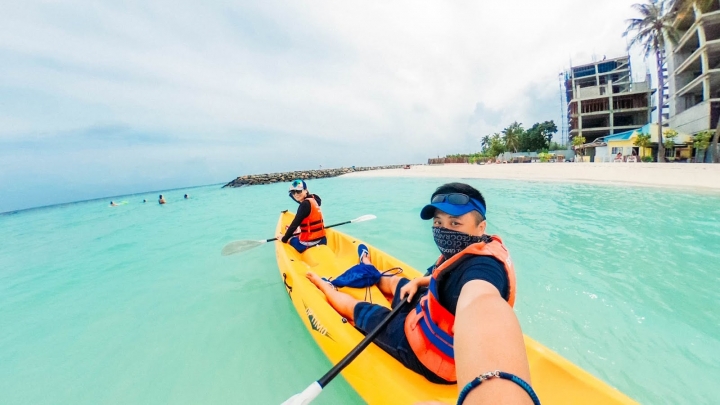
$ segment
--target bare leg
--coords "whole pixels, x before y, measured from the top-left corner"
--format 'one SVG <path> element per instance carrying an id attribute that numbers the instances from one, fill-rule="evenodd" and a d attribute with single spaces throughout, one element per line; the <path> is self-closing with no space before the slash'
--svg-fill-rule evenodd
<path id="1" fill-rule="evenodd" d="M 395 291 L 398 283 L 401 277 L 395 276 L 390 276 L 388 277 L 381 277 L 380 281 L 376 285 L 385 296 L 394 296 Z M 368 254 L 362 254 L 361 261 L 363 264 L 372 265 Z"/>
<path id="2" fill-rule="evenodd" d="M 381 291 L 384 295 L 389 296 L 394 296 L 398 282 L 400 281 L 401 277 L 397 276 L 393 276 L 385 277 L 385 276 L 380 278 L 380 281 L 376 285 Z"/>
<path id="3" fill-rule="evenodd" d="M 331 288 L 333 287 L 316 274 L 312 272 L 308 272 L 306 276 L 326 297 L 327 300 L 333 308 L 345 318 L 354 322 L 353 315 L 354 317 L 354 308 L 360 301 L 349 295 Z"/>
<path id="4" fill-rule="evenodd" d="M 368 254 L 363 254 L 361 258 L 361 262 L 364 264 L 370 265 L 372 264 L 371 262 Z"/>

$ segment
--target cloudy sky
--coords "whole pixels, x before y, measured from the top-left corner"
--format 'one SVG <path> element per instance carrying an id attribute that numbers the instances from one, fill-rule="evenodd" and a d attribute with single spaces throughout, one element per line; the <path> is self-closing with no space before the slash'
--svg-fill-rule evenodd
<path id="1" fill-rule="evenodd" d="M 121 2 L 5 0 L 0 9 L 0 212 L 42 205 L 142 191 L 224 182 L 243 174 L 313 168 L 421 162 L 433 156 L 478 150 L 480 136 L 498 131 L 516 119 L 529 127 L 533 122 L 561 119 L 558 73 L 570 65 L 626 54 L 626 40 L 621 37 L 634 0 L 611 0 L 589 3 L 577 0 L 457 1 L 183 1 L 125 1 Z M 646 66 L 638 56 L 633 67 L 635 77 L 645 77 Z"/>

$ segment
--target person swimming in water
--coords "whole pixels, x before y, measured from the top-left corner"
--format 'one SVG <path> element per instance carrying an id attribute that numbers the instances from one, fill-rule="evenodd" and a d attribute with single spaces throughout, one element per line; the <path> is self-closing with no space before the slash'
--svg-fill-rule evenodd
<path id="1" fill-rule="evenodd" d="M 117 204 L 113 201 L 112 201 L 109 203 L 111 204 L 109 205 L 114 207 L 119 205 Z"/>
<path id="2" fill-rule="evenodd" d="M 188 194 L 184 194 L 184 199 L 189 199 L 189 195 Z"/>
<path id="3" fill-rule="evenodd" d="M 163 195 L 159 195 L 159 198 L 158 203 L 161 204 L 161 205 L 166 203 L 165 199 L 164 199 Z"/>

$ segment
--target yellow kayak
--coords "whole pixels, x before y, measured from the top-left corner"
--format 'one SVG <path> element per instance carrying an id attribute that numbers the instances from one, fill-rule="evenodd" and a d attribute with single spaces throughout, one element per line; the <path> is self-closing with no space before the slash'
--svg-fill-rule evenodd
<path id="1" fill-rule="evenodd" d="M 305 276 L 308 271 L 313 271 L 323 277 L 336 277 L 358 262 L 357 247 L 362 241 L 332 229 L 326 229 L 328 244 L 310 248 L 300 255 L 290 244 L 276 243 L 276 253 L 279 270 L 293 304 L 303 322 L 318 345 L 333 364 L 337 363 L 365 337 L 337 313 L 327 302 L 324 296 Z M 375 405 L 390 404 L 394 405 L 413 404 L 423 401 L 435 400 L 450 404 L 457 403 L 458 386 L 433 384 L 421 376 L 406 368 L 376 345 L 370 344 L 342 373 L 343 377 L 368 404 Z M 525 336 L 525 343 L 531 371 L 532 385 L 543 405 L 572 404 L 637 404 L 633 400 L 529 337 Z M 373 264 L 381 271 L 397 267 L 403 268 L 402 276 L 410 279 L 424 275 L 405 263 L 365 243 L 368 247 Z M 372 287 L 367 298 L 365 289 L 342 288 L 342 291 L 387 307 L 391 306 L 378 288 Z M 283 233 L 295 215 L 285 211 L 280 217 L 277 226 L 277 233 Z"/>

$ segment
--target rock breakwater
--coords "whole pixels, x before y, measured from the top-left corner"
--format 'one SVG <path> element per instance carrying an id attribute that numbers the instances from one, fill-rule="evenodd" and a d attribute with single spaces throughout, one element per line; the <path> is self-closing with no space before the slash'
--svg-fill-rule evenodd
<path id="1" fill-rule="evenodd" d="M 353 172 L 360 171 L 391 169 L 403 168 L 404 165 L 391 165 L 387 166 L 355 167 L 347 168 L 308 170 L 278 173 L 261 174 L 240 176 L 222 187 L 240 187 L 254 185 L 270 184 L 280 182 L 289 182 L 295 179 L 300 179 L 307 180 L 334 177 Z"/>

